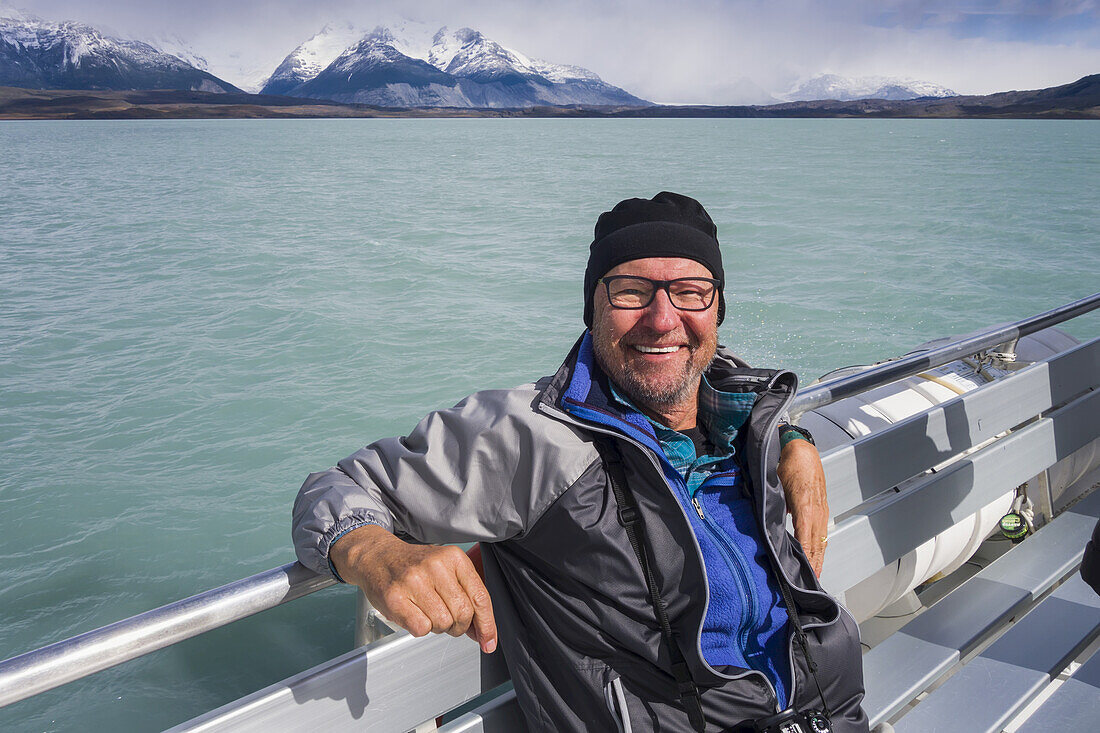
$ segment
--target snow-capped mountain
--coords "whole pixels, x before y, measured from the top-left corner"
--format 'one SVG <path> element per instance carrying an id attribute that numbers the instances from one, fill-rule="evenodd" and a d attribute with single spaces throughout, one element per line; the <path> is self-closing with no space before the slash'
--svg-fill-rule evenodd
<path id="1" fill-rule="evenodd" d="M 527 79 L 542 79 L 541 75 L 531 67 L 529 60 L 485 37 L 479 32 L 466 28 L 451 32 L 444 28 L 435 35 L 428 57 L 429 63 L 447 73 L 479 82 L 510 81 L 515 83 Z"/>
<path id="2" fill-rule="evenodd" d="M 332 100 L 347 103 L 362 103 L 382 106 L 405 107 L 474 106 L 468 103 L 457 86 L 455 77 L 437 69 L 426 61 L 408 56 L 396 49 L 391 33 L 386 28 L 379 28 L 342 53 L 315 77 L 285 93 L 292 96 Z M 266 86 L 263 92 L 270 93 Z"/>
<path id="3" fill-rule="evenodd" d="M 363 31 L 349 23 L 326 25 L 322 30 L 300 45 L 283 60 L 263 85 L 263 94 L 285 94 L 294 88 L 315 77 L 346 49 L 357 43 L 364 35 Z"/>
<path id="4" fill-rule="evenodd" d="M 0 9 L 0 85 L 49 89 L 185 89 L 220 93 L 239 92 L 237 88 L 178 57 L 163 52 L 146 43 L 110 37 L 90 26 L 72 22 L 49 22 L 5 7 Z"/>
<path id="5" fill-rule="evenodd" d="M 953 90 L 933 83 L 909 79 L 886 77 L 864 77 L 850 78 L 832 74 L 822 74 L 797 85 L 784 96 L 790 101 L 834 100 L 847 101 L 866 99 L 906 100 L 926 97 L 941 98 L 959 96 Z"/>
<path id="6" fill-rule="evenodd" d="M 186 41 L 178 35 L 172 34 L 164 34 L 148 38 L 142 39 L 160 52 L 173 56 L 187 63 L 200 71 L 210 71 L 209 62 Z"/>
<path id="7" fill-rule="evenodd" d="M 453 31 L 443 28 L 429 35 L 424 24 L 405 23 L 397 27 L 380 26 L 336 51 L 354 30 L 349 26 L 328 26 L 288 55 L 274 73 L 262 92 L 382 106 L 417 107 L 528 107 L 540 105 L 645 105 L 649 103 L 601 80 L 596 74 L 580 67 L 553 64 L 529 58 L 500 44 L 467 27 Z"/>

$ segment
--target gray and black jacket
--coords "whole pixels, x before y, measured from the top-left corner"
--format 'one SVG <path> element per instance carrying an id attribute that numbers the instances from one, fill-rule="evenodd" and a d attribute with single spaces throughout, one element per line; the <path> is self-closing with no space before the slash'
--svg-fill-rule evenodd
<path id="1" fill-rule="evenodd" d="M 344 533 L 365 524 L 379 524 L 404 539 L 424 543 L 481 542 L 501 646 L 530 728 L 535 731 L 630 730 L 691 731 L 687 715 L 678 699 L 668 651 L 656 619 L 639 562 L 618 519 L 617 504 L 592 434 L 608 431 L 617 442 L 629 483 L 641 514 L 657 580 L 677 642 L 701 691 L 708 731 L 752 730 L 752 721 L 777 713 L 774 691 L 760 672 L 708 665 L 699 647 L 708 600 L 706 573 L 695 536 L 651 449 L 624 433 L 579 419 L 562 408 L 567 392 L 575 397 L 578 343 L 556 374 L 529 386 L 476 393 L 450 409 L 428 414 L 407 437 L 384 439 L 363 448 L 328 471 L 309 475 L 295 502 L 293 536 L 299 560 L 316 571 L 329 574 L 328 547 Z M 706 375 L 716 390 L 757 392 L 755 406 L 742 431 L 742 457 L 766 545 L 788 580 L 817 670 L 815 684 L 800 648 L 789 643 L 795 707 L 821 710 L 818 683 L 831 710 L 835 731 L 867 731 L 867 720 L 860 706 L 863 695 L 861 654 L 855 622 L 819 585 L 801 549 L 785 529 L 785 501 L 776 472 L 779 444 L 776 426 L 798 385 L 793 373 L 751 369 L 723 348 Z"/>

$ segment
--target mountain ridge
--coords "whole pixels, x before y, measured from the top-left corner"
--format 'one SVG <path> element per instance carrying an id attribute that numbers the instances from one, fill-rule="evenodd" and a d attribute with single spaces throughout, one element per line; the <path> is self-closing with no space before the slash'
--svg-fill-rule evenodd
<path id="1" fill-rule="evenodd" d="M 176 56 L 161 51 L 146 42 L 115 38 L 91 26 L 70 21 L 56 22 L 45 21 L 31 15 L 0 7 L 0 85 L 34 88 L 91 89 L 188 89 L 218 93 L 239 92 L 238 88 Z"/>
<path id="2" fill-rule="evenodd" d="M 694 105 L 617 111 L 609 116 L 648 117 L 832 118 L 933 118 L 1100 119 L 1100 74 L 1091 74 L 1068 84 L 1034 90 L 1015 90 L 984 95 L 963 95 L 951 97 L 904 100 L 863 99 L 844 102 L 833 100 L 821 100 L 806 102 L 789 102 L 765 106 L 716 106 Z"/>
<path id="3" fill-rule="evenodd" d="M 451 31 L 445 25 L 425 40 L 425 26 L 421 23 L 414 29 L 377 26 L 338 54 L 320 72 L 315 69 L 338 44 L 329 39 L 347 31 L 347 26 L 327 27 L 287 55 L 261 91 L 318 99 L 329 99 L 346 103 L 391 106 L 506 108 L 548 105 L 647 105 L 651 103 L 603 81 L 598 75 L 582 67 L 556 64 L 531 58 L 507 48 L 474 29 L 464 27 Z"/>
<path id="4" fill-rule="evenodd" d="M 783 96 L 788 102 L 823 101 L 827 100 L 844 101 L 854 101 L 864 99 L 881 99 L 897 101 L 925 98 L 939 98 L 959 96 L 956 92 L 941 85 L 909 78 L 875 76 L 861 77 L 845 77 L 834 74 L 820 74 L 797 85 Z"/>

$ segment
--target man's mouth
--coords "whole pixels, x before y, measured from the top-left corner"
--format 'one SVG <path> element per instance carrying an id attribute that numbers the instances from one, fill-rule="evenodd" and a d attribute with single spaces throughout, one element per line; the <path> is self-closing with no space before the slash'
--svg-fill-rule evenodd
<path id="1" fill-rule="evenodd" d="M 659 347 L 635 344 L 631 346 L 636 350 L 648 354 L 660 354 L 673 353 L 682 348 L 678 345 Z"/>

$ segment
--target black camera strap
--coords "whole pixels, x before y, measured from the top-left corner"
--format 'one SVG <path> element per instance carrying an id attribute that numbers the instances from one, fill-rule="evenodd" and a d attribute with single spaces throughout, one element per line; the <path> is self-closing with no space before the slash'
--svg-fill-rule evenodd
<path id="1" fill-rule="evenodd" d="M 699 733 L 705 731 L 705 722 L 699 690 L 692 677 L 684 656 L 674 638 L 665 606 L 656 582 L 644 537 L 644 524 L 631 491 L 627 483 L 619 449 L 611 438 L 598 433 L 595 437 L 595 444 L 607 472 L 618 507 L 618 520 L 624 528 L 642 569 L 652 605 L 664 639 L 669 651 L 673 675 L 676 682 L 679 699 L 684 704 L 692 728 Z"/>
<path id="2" fill-rule="evenodd" d="M 797 608 L 793 601 L 789 583 L 777 559 L 769 553 L 773 567 L 787 611 L 788 618 L 794 627 L 796 639 L 805 657 L 810 674 L 814 681 L 820 698 L 825 716 L 831 720 L 831 713 L 816 674 L 817 666 L 810 653 L 805 632 L 800 621 Z"/>

